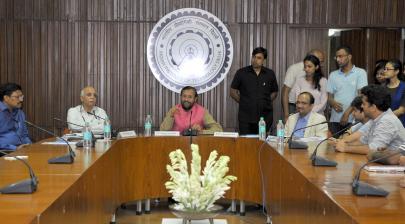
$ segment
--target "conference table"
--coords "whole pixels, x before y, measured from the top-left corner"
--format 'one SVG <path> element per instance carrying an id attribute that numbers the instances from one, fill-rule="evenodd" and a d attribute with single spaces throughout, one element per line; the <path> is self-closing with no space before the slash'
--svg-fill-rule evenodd
<path id="1" fill-rule="evenodd" d="M 310 144 L 309 150 L 297 150 L 285 148 L 282 152 L 277 151 L 275 145 L 252 138 L 228 138 L 208 136 L 192 137 L 192 142 L 199 145 L 203 167 L 210 152 L 215 149 L 221 155 L 230 156 L 229 174 L 237 176 L 238 180 L 231 184 L 231 189 L 226 193 L 225 198 L 263 204 L 272 218 L 273 223 L 368 223 L 405 223 L 405 189 L 398 186 L 404 174 L 383 174 L 362 172 L 361 179 L 366 182 L 383 188 L 391 193 L 386 197 L 359 197 L 352 193 L 351 185 L 353 177 L 358 169 L 366 160 L 364 155 L 337 153 L 325 143 L 320 146 L 319 155 L 338 162 L 338 167 L 313 167 L 309 158 L 315 144 Z M 104 142 L 97 142 L 95 147 L 89 150 L 74 148 L 76 155 L 74 164 L 48 164 L 47 159 L 67 153 L 67 146 L 41 144 L 45 141 L 36 143 L 15 152 L 11 155 L 28 155 L 28 160 L 39 180 L 38 189 L 33 194 L 7 195 L 0 195 L 0 215 L 3 223 L 59 223 L 109 223 L 113 214 L 122 203 L 150 198 L 162 198 L 170 196 L 163 184 L 170 179 L 165 167 L 169 162 L 169 153 L 176 149 L 182 149 L 189 162 L 191 158 L 190 137 L 137 137 Z M 27 169 L 20 161 L 8 161 L 0 159 L 0 187 L 29 177 Z"/>

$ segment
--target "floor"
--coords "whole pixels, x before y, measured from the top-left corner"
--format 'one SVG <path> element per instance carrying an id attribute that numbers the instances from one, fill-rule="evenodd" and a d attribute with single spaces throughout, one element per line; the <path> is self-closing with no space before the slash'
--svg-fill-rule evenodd
<path id="1" fill-rule="evenodd" d="M 127 204 L 126 209 L 119 209 L 117 214 L 116 223 L 119 224 L 134 224 L 138 223 L 147 224 L 161 224 L 163 218 L 175 218 L 168 208 L 168 201 L 159 201 L 151 200 L 151 214 L 136 215 L 136 202 Z M 226 211 L 230 206 L 230 201 L 223 200 L 216 203 L 224 207 L 224 211 L 216 218 L 221 219 L 226 219 L 228 224 L 266 224 L 266 218 L 263 212 L 263 208 L 253 204 L 246 204 L 246 216 L 241 216 L 237 213 L 236 215 Z"/>

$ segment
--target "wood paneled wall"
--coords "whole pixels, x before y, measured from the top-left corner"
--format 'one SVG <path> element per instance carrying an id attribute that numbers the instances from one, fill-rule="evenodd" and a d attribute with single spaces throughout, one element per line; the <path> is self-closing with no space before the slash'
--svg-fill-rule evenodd
<path id="1" fill-rule="evenodd" d="M 28 119 L 40 125 L 52 128 L 54 124 L 52 117 L 65 119 L 68 108 L 79 104 L 80 89 L 87 85 L 94 85 L 99 93 L 98 105 L 105 109 L 112 119 L 113 126 L 140 131 L 146 114 L 152 114 L 155 128 L 159 125 L 168 109 L 179 101 L 179 97 L 158 83 L 149 69 L 145 53 L 147 40 L 151 30 L 158 20 L 166 14 L 176 9 L 189 7 L 200 8 L 213 13 L 227 25 L 234 41 L 234 59 L 230 72 L 221 84 L 211 91 L 200 95 L 200 101 L 227 130 L 234 130 L 237 125 L 237 105 L 229 96 L 230 84 L 237 69 L 250 63 L 250 53 L 255 46 L 264 46 L 270 51 L 267 65 L 275 71 L 281 88 L 288 65 L 301 60 L 310 48 L 320 48 L 328 51 L 328 27 L 405 27 L 405 1 L 401 0 L 158 0 L 143 1 L 135 0 L 0 0 L 0 83 L 10 81 L 20 83 L 26 96 L 24 106 Z M 281 115 L 280 95 L 275 103 L 275 120 Z M 43 137 L 33 133 L 35 140 Z"/>

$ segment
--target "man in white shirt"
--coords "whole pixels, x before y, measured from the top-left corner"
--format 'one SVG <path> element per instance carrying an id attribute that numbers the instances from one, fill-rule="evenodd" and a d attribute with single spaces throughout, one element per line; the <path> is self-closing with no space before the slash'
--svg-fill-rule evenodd
<path id="1" fill-rule="evenodd" d="M 304 65 L 303 61 L 297 63 L 290 66 L 287 70 L 285 78 L 283 87 L 282 88 L 282 104 L 284 115 L 284 120 L 287 120 L 288 116 L 291 114 L 295 112 L 295 106 L 296 98 L 295 93 L 292 93 L 291 90 L 294 85 L 297 78 L 305 76 Z M 312 49 L 311 51 L 306 54 L 309 55 L 313 55 L 317 57 L 322 65 L 324 61 L 324 56 L 323 52 L 317 49 Z"/>
<path id="2" fill-rule="evenodd" d="M 80 100 L 82 104 L 75 107 L 73 107 L 68 110 L 67 119 L 69 129 L 75 132 L 81 131 L 83 128 L 80 126 L 85 126 L 86 123 L 88 123 L 93 133 L 98 134 L 103 133 L 103 129 L 104 121 L 107 117 L 106 112 L 101 108 L 95 106 L 97 99 L 97 94 L 95 89 L 91 86 L 87 86 L 81 90 Z"/>
<path id="3" fill-rule="evenodd" d="M 314 104 L 315 100 L 311 93 L 307 92 L 303 92 L 298 95 L 296 103 L 296 109 L 298 113 L 289 116 L 286 123 L 285 130 L 285 136 L 298 137 L 300 138 L 305 137 L 314 137 L 314 136 L 327 138 L 328 128 L 327 123 L 317 125 L 303 129 L 299 130 L 298 129 L 308 126 L 324 122 L 326 122 L 326 118 L 322 115 L 318 113 L 312 111 Z M 294 134 L 294 136 L 291 136 L 295 130 L 297 130 Z"/>

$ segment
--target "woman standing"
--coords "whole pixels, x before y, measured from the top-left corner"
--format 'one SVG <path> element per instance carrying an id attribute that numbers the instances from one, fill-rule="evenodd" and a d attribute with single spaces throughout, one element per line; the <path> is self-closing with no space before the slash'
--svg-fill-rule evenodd
<path id="1" fill-rule="evenodd" d="M 314 106 L 312 110 L 313 111 L 318 113 L 323 114 L 327 103 L 327 97 L 326 86 L 327 80 L 323 76 L 320 65 L 320 61 L 317 57 L 312 55 L 309 55 L 304 58 L 304 70 L 306 74 L 304 77 L 297 78 L 297 79 L 291 91 L 297 96 L 303 92 L 310 92 L 314 96 L 315 100 Z"/>
<path id="2" fill-rule="evenodd" d="M 402 72 L 402 63 L 397 59 L 392 59 L 387 62 L 384 69 L 384 76 L 387 80 L 387 87 L 391 95 L 391 109 L 394 113 L 401 121 L 405 127 L 405 81 L 404 83 L 405 78 Z"/>

